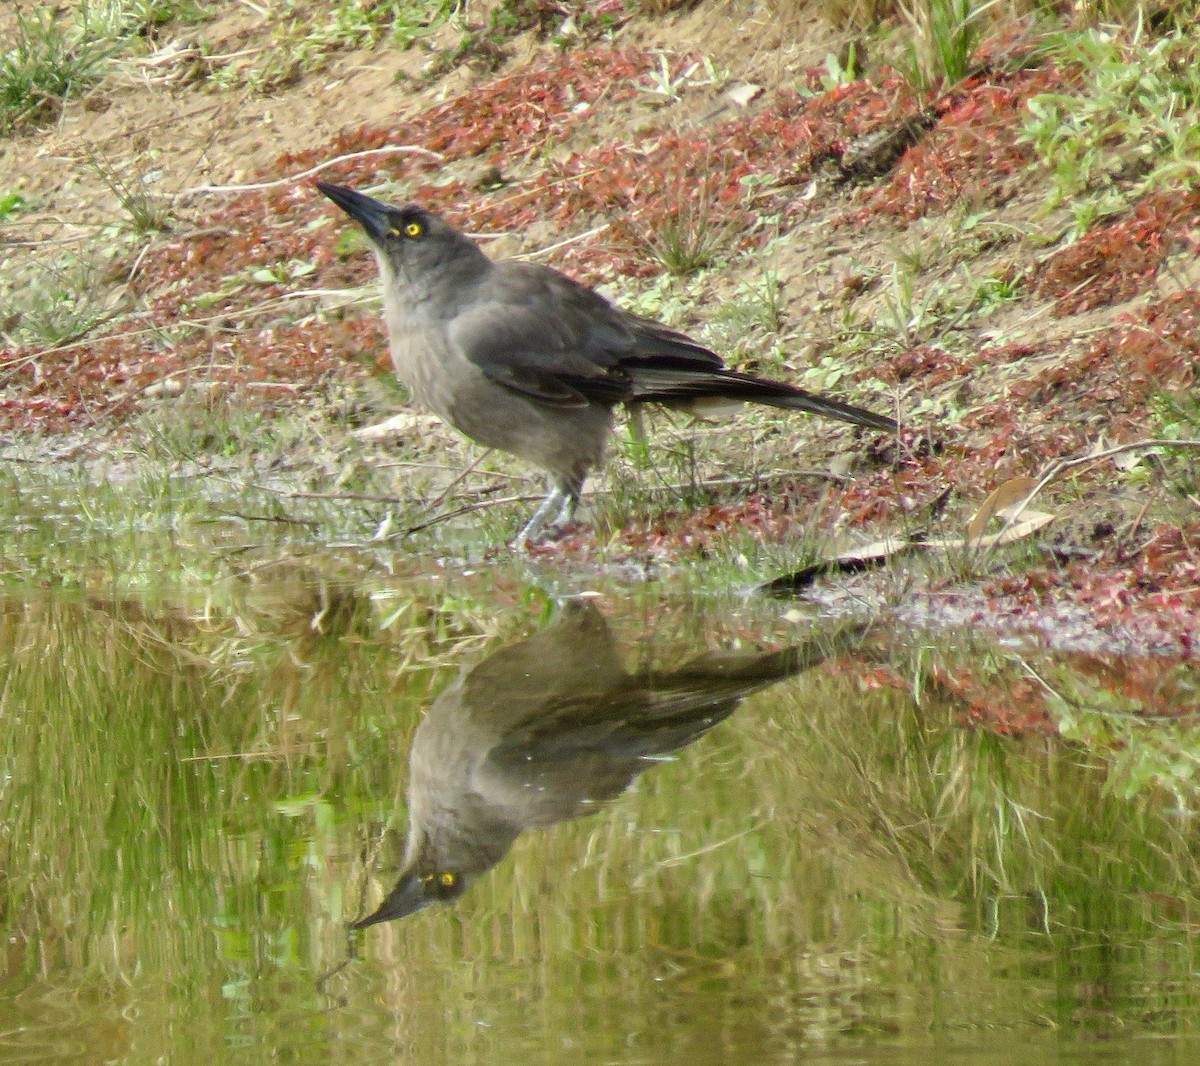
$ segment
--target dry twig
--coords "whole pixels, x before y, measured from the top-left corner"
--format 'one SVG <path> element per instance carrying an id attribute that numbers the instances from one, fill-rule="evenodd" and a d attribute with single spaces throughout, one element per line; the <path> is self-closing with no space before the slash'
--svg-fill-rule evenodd
<path id="1" fill-rule="evenodd" d="M 1045 471 L 1025 498 L 1013 508 L 1000 535 L 1001 536 L 1018 521 L 1021 515 L 1040 492 L 1053 481 L 1068 470 L 1100 461 L 1125 452 L 1161 447 L 1169 447 L 1191 449 L 1200 449 L 1200 440 L 1191 439 L 1175 440 L 1153 438 L 1146 440 L 1128 443 L 1097 451 L 1071 459 L 1061 460 L 1054 463 Z"/>
<path id="2" fill-rule="evenodd" d="M 420 154 L 440 162 L 444 158 L 441 154 L 417 145 L 401 145 L 380 147 L 339 156 L 321 163 L 307 170 L 291 176 L 267 182 L 223 186 L 203 185 L 186 190 L 179 195 L 206 194 L 228 194 L 264 190 L 294 183 L 315 175 L 330 167 L 344 162 L 381 154 Z"/>

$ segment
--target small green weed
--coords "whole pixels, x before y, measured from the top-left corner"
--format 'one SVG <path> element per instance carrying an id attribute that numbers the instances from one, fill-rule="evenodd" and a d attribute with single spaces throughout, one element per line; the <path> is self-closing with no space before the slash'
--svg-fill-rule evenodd
<path id="1" fill-rule="evenodd" d="M 0 302 L 6 303 L 10 314 L 5 321 L 4 335 L 10 343 L 52 346 L 70 342 L 85 335 L 110 314 L 109 288 L 105 283 L 107 265 L 97 260 L 80 257 L 66 257 L 53 266 L 38 266 L 13 275 L 12 284 L 0 289 Z"/>
<path id="2" fill-rule="evenodd" d="M 443 50 L 422 72 L 424 79 L 433 80 L 464 64 L 470 64 L 472 69 L 492 72 L 500 67 L 507 55 L 506 45 L 512 38 L 528 30 L 536 30 L 542 35 L 549 29 L 546 23 L 547 9 L 541 8 L 532 0 L 502 0 L 491 12 L 486 25 L 465 30 L 454 45 Z M 442 10 L 427 24 L 432 27 L 451 18 L 455 8 L 450 4 L 442 4 Z"/>
<path id="3" fill-rule="evenodd" d="M 311 28 L 302 41 L 302 47 L 315 51 L 338 51 L 373 47 L 385 38 L 391 36 L 400 43 L 406 44 L 419 35 L 419 30 L 429 25 L 430 19 L 447 17 L 450 11 L 445 4 L 422 5 L 411 0 L 384 0 L 370 5 L 353 0 L 342 0 L 334 6 L 326 20 Z M 304 19 L 308 5 L 301 3 L 291 3 L 288 9 Z"/>
<path id="4" fill-rule="evenodd" d="M 11 46 L 0 52 L 0 134 L 20 127 L 54 121 L 64 103 L 104 77 L 109 62 L 133 39 L 151 34 L 158 27 L 173 20 L 192 24 L 210 16 L 209 8 L 195 0 L 80 0 L 70 5 L 36 5 L 33 14 L 16 13 L 16 34 Z"/>
<path id="5" fill-rule="evenodd" d="M 253 281 L 260 284 L 271 284 L 290 285 L 313 274 L 316 270 L 315 264 L 310 261 L 293 259 L 286 262 L 280 262 L 268 267 L 253 270 L 250 276 Z"/>
<path id="6" fill-rule="evenodd" d="M 27 202 L 20 194 L 14 193 L 0 195 L 0 222 L 18 214 L 26 206 Z"/>
<path id="7" fill-rule="evenodd" d="M 939 88 L 945 90 L 966 78 L 983 35 L 985 14 L 998 0 L 991 0 L 981 4 L 973 0 L 900 0 L 900 9 L 912 32 L 908 45 L 908 63 L 904 73 L 917 91 L 930 92 Z"/>
<path id="8" fill-rule="evenodd" d="M 944 323 L 948 315 L 952 313 L 944 286 L 939 283 L 932 284 L 923 295 L 917 292 L 916 274 L 898 265 L 893 271 L 891 289 L 885 293 L 883 299 L 884 306 L 878 318 L 878 327 L 886 335 L 892 336 L 905 348 L 926 342 Z"/>
<path id="9" fill-rule="evenodd" d="M 374 3 L 364 3 L 359 0 L 340 0 L 320 18 L 313 17 L 312 5 L 299 0 L 289 0 L 280 6 L 273 34 L 276 45 L 253 64 L 216 67 L 210 79 L 218 88 L 248 88 L 256 92 L 269 93 L 294 83 L 305 73 L 323 69 L 333 56 L 346 51 L 368 49 L 387 41 L 404 48 L 453 16 L 455 5 L 449 0 L 378 0 Z"/>
<path id="10" fill-rule="evenodd" d="M 136 0 L 128 5 L 139 17 L 140 25 L 147 30 L 172 22 L 178 22 L 185 25 L 195 25 L 210 19 L 216 13 L 216 5 L 202 0 Z"/>
<path id="11" fill-rule="evenodd" d="M 711 59 L 706 57 L 691 62 L 674 72 L 666 53 L 659 53 L 659 66 L 649 72 L 645 82 L 637 87 L 661 104 L 677 102 L 687 88 L 704 87 L 721 88 L 728 80 L 727 76 L 717 68 Z"/>
<path id="12" fill-rule="evenodd" d="M 146 172 L 138 171 L 131 174 L 124 171 L 111 161 L 87 150 L 88 166 L 115 197 L 126 215 L 126 227 L 136 235 L 143 236 L 169 229 L 172 221 L 168 200 L 152 189 Z"/>
<path id="13" fill-rule="evenodd" d="M 151 35 L 159 27 L 175 22 L 189 25 L 200 23 L 211 17 L 214 12 L 214 5 L 196 0 L 84 0 L 76 5 L 77 19 L 81 19 L 91 36 L 119 40 Z"/>
<path id="14" fill-rule="evenodd" d="M 1061 35 L 1049 52 L 1064 67 L 1082 72 L 1071 91 L 1041 94 L 1030 99 L 1022 139 L 1031 145 L 1053 180 L 1045 208 L 1070 207 L 1076 237 L 1152 189 L 1200 185 L 1200 47 L 1193 31 L 1173 33 L 1152 41 L 1139 28 L 1130 33 L 1109 28 Z"/>
<path id="15" fill-rule="evenodd" d="M 742 284 L 732 297 L 721 304 L 707 322 L 706 333 L 713 346 L 732 362 L 737 362 L 739 354 L 749 348 L 761 334 L 776 335 L 784 325 L 782 286 L 775 271 L 767 271 L 758 284 Z"/>
<path id="16" fill-rule="evenodd" d="M 1163 439 L 1194 440 L 1200 438 L 1200 398 L 1189 391 L 1162 392 L 1156 399 L 1155 410 L 1159 430 L 1153 435 Z M 1197 470 L 1195 449 L 1163 448 L 1160 458 L 1161 470 L 1165 472 L 1167 485 L 1178 495 L 1195 497 L 1200 491 L 1200 474 Z"/>
<path id="17" fill-rule="evenodd" d="M 733 227 L 730 222 L 718 218 L 714 206 L 706 196 L 701 195 L 698 199 L 686 202 L 673 213 L 658 223 L 657 231 L 647 238 L 646 251 L 672 276 L 683 277 L 713 265 L 732 247 Z"/>
<path id="18" fill-rule="evenodd" d="M 716 232 L 691 218 L 676 216 L 664 222 L 657 234 L 649 242 L 648 250 L 669 274 L 676 276 L 687 276 L 714 264 L 724 244 Z"/>
<path id="19" fill-rule="evenodd" d="M 970 308 L 977 314 L 990 314 L 1014 300 L 1020 295 L 1020 277 L 1005 274 L 986 277 L 976 285 Z"/>
<path id="20" fill-rule="evenodd" d="M 663 274 L 647 283 L 639 279 L 617 278 L 601 288 L 605 295 L 630 312 L 656 319 L 668 326 L 677 327 L 683 323 L 689 310 L 693 305 L 694 294 L 686 282 L 681 283 L 668 274 Z"/>
<path id="21" fill-rule="evenodd" d="M 0 55 L 0 134 L 20 126 L 54 120 L 66 99 L 99 80 L 109 59 L 116 51 L 116 43 L 108 36 L 90 36 L 88 20 L 84 17 L 68 27 L 54 10 L 41 9 L 32 15 L 16 14 L 17 33 L 13 46 Z"/>
<path id="22" fill-rule="evenodd" d="M 863 76 L 859 66 L 858 46 L 851 41 L 843 57 L 831 52 L 826 55 L 824 65 L 826 73 L 819 76 L 820 90 L 810 89 L 807 83 L 803 81 L 796 87 L 802 95 L 820 95 L 851 84 Z"/>

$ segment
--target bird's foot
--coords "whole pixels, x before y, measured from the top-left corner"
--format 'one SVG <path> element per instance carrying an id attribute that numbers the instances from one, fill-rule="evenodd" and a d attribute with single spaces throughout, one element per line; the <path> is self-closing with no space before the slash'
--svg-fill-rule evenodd
<path id="1" fill-rule="evenodd" d="M 527 552 L 534 543 L 559 540 L 568 528 L 574 525 L 574 516 L 579 497 L 578 485 L 572 484 L 565 487 L 552 484 L 550 492 L 526 525 L 521 529 L 513 543 L 514 550 Z M 550 517 L 557 509 L 557 514 L 551 522 Z"/>
<path id="2" fill-rule="evenodd" d="M 588 528 L 588 523 L 573 519 L 563 521 L 557 520 L 547 528 L 547 533 L 551 535 L 547 539 L 557 542 L 577 534 Z"/>
<path id="3" fill-rule="evenodd" d="M 527 552 L 541 548 L 549 549 L 560 541 L 576 534 L 587 528 L 585 523 L 572 520 L 561 523 L 557 521 L 545 524 L 539 529 L 529 533 L 527 527 L 520 532 L 511 544 L 516 551 Z"/>

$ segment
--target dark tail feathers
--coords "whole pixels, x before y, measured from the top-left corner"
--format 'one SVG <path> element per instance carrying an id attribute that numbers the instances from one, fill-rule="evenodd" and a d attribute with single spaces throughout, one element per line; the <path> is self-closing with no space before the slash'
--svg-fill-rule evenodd
<path id="1" fill-rule="evenodd" d="M 824 396 L 808 392 L 785 383 L 762 379 L 726 370 L 691 370 L 639 367 L 630 369 L 632 377 L 633 402 L 657 402 L 669 406 L 673 404 L 680 405 L 706 398 L 737 400 L 821 415 L 870 429 L 887 432 L 897 432 L 899 426 L 894 419 Z"/>

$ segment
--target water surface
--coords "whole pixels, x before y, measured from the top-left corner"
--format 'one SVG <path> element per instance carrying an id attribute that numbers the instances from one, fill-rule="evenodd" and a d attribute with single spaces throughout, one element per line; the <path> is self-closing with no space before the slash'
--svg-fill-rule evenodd
<path id="1" fill-rule="evenodd" d="M 643 592 L 557 608 L 535 589 L 457 580 L 328 586 L 299 575 L 206 595 L 132 599 L 45 590 L 0 599 L 0 914 L 6 945 L 0 1000 L 0 1063 L 413 1061 L 890 1063 L 1189 1062 L 1197 1061 L 1195 731 L 1191 716 L 1146 722 L 1107 679 L 1035 650 L 948 645 L 945 637 L 853 631 L 770 605 Z M 420 869 L 439 901 L 355 932 L 400 880 L 411 816 L 452 808 L 472 860 L 451 849 Z M 961 680 L 1018 703 L 1031 675 L 1061 700 L 1064 728 L 1008 736 L 972 723 Z M 491 755 L 506 813 L 465 815 L 463 750 Z M 1173 678 L 1183 713 L 1196 676 L 1185 666 Z"/>

